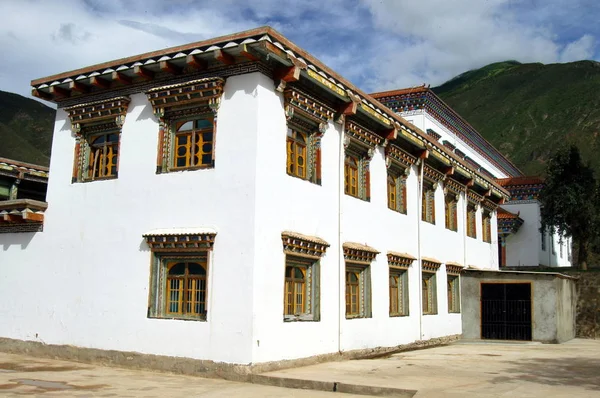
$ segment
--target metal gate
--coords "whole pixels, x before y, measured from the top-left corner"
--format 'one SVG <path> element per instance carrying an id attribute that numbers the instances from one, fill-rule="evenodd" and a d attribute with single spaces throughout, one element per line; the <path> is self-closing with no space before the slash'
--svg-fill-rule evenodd
<path id="1" fill-rule="evenodd" d="M 483 339 L 516 340 L 532 340 L 531 294 L 531 284 L 527 283 L 481 283 L 481 331 Z"/>

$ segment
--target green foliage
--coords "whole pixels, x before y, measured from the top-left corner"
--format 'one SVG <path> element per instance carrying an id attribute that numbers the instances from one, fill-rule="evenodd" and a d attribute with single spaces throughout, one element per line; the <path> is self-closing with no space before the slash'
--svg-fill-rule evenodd
<path id="1" fill-rule="evenodd" d="M 527 175 L 539 175 L 544 173 L 549 159 L 556 150 L 566 144 L 578 146 L 584 160 L 589 162 L 595 171 L 600 171 L 600 158 L 597 154 L 600 148 L 600 63 L 592 61 L 582 61 L 564 64 L 520 64 L 514 60 L 489 65 L 480 69 L 467 72 L 432 90 L 471 124 L 493 145 Z"/>
<path id="2" fill-rule="evenodd" d="M 541 219 L 542 223 L 541 230 L 558 231 L 561 235 L 572 236 L 579 244 L 579 254 L 578 259 L 580 263 L 586 264 L 588 255 L 589 243 L 597 237 L 599 229 L 598 222 L 600 211 L 597 183 L 592 169 L 582 161 L 578 148 L 574 145 L 556 152 L 549 161 L 546 174 L 545 185 L 539 196 L 541 207 Z"/>
<path id="3" fill-rule="evenodd" d="M 39 102 L 16 94 L 0 91 L 0 157 L 5 157 L 16 160 L 47 166 L 49 163 L 52 138 L 52 132 L 55 115 L 55 110 Z"/>

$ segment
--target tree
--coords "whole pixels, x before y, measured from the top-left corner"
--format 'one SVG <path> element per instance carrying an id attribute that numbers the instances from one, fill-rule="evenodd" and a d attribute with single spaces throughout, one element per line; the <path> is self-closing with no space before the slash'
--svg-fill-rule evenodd
<path id="1" fill-rule="evenodd" d="M 587 264 L 590 242 L 594 241 L 598 233 L 599 198 L 597 184 L 593 171 L 589 166 L 583 163 L 577 147 L 572 146 L 560 150 L 553 155 L 548 164 L 545 184 L 539 195 L 539 199 L 541 206 L 541 231 L 557 232 L 562 236 L 572 237 L 578 244 L 578 262 L 582 270 L 587 268 Z"/>

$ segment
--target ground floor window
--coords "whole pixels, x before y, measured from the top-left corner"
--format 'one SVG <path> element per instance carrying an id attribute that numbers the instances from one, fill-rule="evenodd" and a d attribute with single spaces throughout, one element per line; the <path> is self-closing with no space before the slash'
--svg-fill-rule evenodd
<path id="1" fill-rule="evenodd" d="M 423 314 L 428 315 L 437 314 L 437 308 L 436 285 L 436 274 L 434 273 L 423 272 L 422 277 L 422 298 Z"/>
<path id="2" fill-rule="evenodd" d="M 408 271 L 399 269 L 390 268 L 389 273 L 389 291 L 390 301 L 389 316 L 405 316 L 409 315 L 408 304 Z"/>
<path id="3" fill-rule="evenodd" d="M 346 318 L 366 318 L 371 317 L 370 288 L 370 270 L 368 266 L 361 266 L 357 264 L 346 263 Z"/>
<path id="4" fill-rule="evenodd" d="M 447 275 L 447 283 L 448 305 L 448 313 L 460 313 L 460 283 L 459 276 L 455 275 Z"/>

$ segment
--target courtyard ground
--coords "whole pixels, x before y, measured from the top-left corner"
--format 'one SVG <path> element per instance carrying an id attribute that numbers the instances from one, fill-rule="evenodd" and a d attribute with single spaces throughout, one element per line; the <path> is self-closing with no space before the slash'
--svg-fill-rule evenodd
<path id="1" fill-rule="evenodd" d="M 256 377 L 254 384 L 162 373 L 108 367 L 0 353 L 0 396 L 127 397 L 322 397 L 359 397 L 339 392 L 348 391 L 384 395 L 423 398 L 442 397 L 481 398 L 504 397 L 600 397 L 600 340 L 587 340 L 577 339 L 560 345 L 504 343 L 459 342 L 446 346 L 399 353 L 383 358 L 334 362 L 267 373 Z M 321 391 L 284 388 L 285 386 L 337 390 L 337 393 Z"/>

